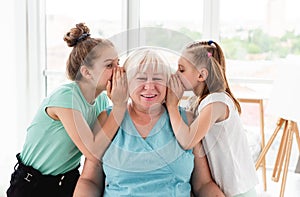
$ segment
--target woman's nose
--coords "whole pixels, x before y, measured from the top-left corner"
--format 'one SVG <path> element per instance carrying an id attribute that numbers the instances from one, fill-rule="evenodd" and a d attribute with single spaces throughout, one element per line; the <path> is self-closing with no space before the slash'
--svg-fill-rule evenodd
<path id="1" fill-rule="evenodd" d="M 147 81 L 144 86 L 144 89 L 154 89 L 154 83 L 151 81 Z"/>

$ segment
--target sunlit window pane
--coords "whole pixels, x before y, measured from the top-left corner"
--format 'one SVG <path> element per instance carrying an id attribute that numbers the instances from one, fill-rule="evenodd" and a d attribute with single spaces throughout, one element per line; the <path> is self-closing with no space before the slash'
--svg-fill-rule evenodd
<path id="1" fill-rule="evenodd" d="M 120 32 L 122 27 L 121 24 L 122 16 L 122 1 L 91 0 L 82 1 L 78 0 L 65 0 L 61 1 L 57 0 L 46 0 L 46 32 L 47 54 L 47 66 L 46 70 L 47 80 L 47 93 L 48 93 L 59 84 L 66 81 L 65 70 L 65 66 L 69 53 L 72 48 L 68 47 L 66 43 L 63 40 L 63 36 L 70 28 L 75 27 L 76 23 L 84 22 L 90 29 L 92 37 L 101 37 L 108 38 Z"/>
<path id="2" fill-rule="evenodd" d="M 154 0 L 150 1 L 140 1 L 140 25 L 143 30 L 148 27 L 152 27 L 152 29 L 148 30 L 150 35 L 146 43 L 150 45 L 167 48 L 168 49 L 174 51 L 174 54 L 170 53 L 167 55 L 174 69 L 178 68 L 177 67 L 178 54 L 182 50 L 184 46 L 194 40 L 200 40 L 202 36 L 203 18 L 203 0 L 190 0 L 185 2 L 178 0 Z"/>
<path id="3" fill-rule="evenodd" d="M 220 41 L 227 58 L 227 74 L 231 79 L 239 93 L 252 91 L 263 98 L 269 98 L 272 85 L 277 73 L 277 67 L 282 59 L 290 59 L 291 56 L 300 56 L 300 34 L 299 36 L 300 25 L 299 21 L 300 15 L 296 8 L 299 3 L 295 0 L 258 0 L 248 1 L 228 0 L 226 1 L 220 1 Z M 254 80 L 252 84 L 250 80 Z M 244 81 L 239 80 L 244 79 Z"/>
<path id="4" fill-rule="evenodd" d="M 184 33 L 188 35 L 194 39 L 200 39 L 202 30 L 203 18 L 203 0 L 191 0 L 187 1 L 175 0 L 163 0 L 165 1 L 157 0 L 153 0 L 149 1 L 140 1 L 140 23 L 141 27 L 151 26 L 155 26 L 175 30 Z"/>

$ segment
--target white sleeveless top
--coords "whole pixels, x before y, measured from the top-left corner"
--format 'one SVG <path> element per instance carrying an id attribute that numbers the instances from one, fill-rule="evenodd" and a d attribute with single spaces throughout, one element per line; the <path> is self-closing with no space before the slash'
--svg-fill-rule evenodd
<path id="1" fill-rule="evenodd" d="M 253 159 L 252 158 L 247 140 L 245 131 L 242 125 L 241 120 L 232 100 L 226 93 L 223 92 L 219 93 L 212 93 L 202 100 L 198 108 L 198 112 L 199 114 L 204 107 L 210 103 L 219 102 L 225 103 L 228 107 L 229 111 L 229 115 L 227 119 L 223 121 L 214 124 L 208 132 L 202 142 L 208 161 L 212 176 L 215 181 L 226 195 L 226 197 L 230 197 L 235 195 L 244 193 L 254 188 L 258 181 Z"/>

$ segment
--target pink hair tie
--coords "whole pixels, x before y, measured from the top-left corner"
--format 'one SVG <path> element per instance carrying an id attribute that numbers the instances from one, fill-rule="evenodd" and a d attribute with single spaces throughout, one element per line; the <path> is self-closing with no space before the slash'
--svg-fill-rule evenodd
<path id="1" fill-rule="evenodd" d="M 208 52 L 207 55 L 209 58 L 212 56 L 212 53 Z"/>

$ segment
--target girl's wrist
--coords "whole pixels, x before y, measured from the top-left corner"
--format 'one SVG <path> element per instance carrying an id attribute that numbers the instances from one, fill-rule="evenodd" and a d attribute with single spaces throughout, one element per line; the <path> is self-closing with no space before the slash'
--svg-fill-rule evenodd
<path id="1" fill-rule="evenodd" d="M 168 109 L 169 110 L 173 109 L 177 109 L 178 105 L 177 103 L 176 105 L 174 104 L 166 103 L 166 105 Z"/>
<path id="2" fill-rule="evenodd" d="M 113 104 L 112 108 L 116 110 L 126 110 L 127 106 L 127 102 L 125 102 L 121 103 Z"/>

